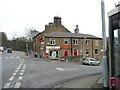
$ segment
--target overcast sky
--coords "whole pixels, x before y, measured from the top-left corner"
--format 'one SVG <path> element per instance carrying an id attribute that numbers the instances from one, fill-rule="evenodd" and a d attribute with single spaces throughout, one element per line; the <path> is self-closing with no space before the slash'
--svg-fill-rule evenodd
<path id="1" fill-rule="evenodd" d="M 26 30 L 25 28 L 28 28 L 33 27 L 40 32 L 44 30 L 45 28 L 45 24 L 48 24 L 49 22 L 53 22 L 53 17 L 56 16 L 56 15 L 61 17 L 62 19 L 62 25 L 63 25 L 69 30 L 72 32 L 74 32 L 75 27 L 76 23 L 79 27 L 80 33 L 89 34 L 91 34 L 95 36 L 102 37 L 101 15 L 101 0 L 0 0 L 0 31 L 6 32 L 7 35 L 9 39 L 13 37 L 14 36 L 22 36 L 25 34 Z M 105 4 L 106 24 L 106 32 L 108 37 L 108 28 L 107 30 L 108 25 L 108 21 L 107 12 L 114 8 L 115 7 L 115 3 L 118 3 L 119 0 L 105 0 Z"/>

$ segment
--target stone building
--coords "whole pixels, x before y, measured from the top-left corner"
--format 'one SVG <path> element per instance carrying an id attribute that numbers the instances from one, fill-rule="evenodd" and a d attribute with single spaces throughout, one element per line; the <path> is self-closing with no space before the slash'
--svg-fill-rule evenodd
<path id="1" fill-rule="evenodd" d="M 53 60 L 60 60 L 62 56 L 63 57 L 72 56 L 77 57 L 75 56 L 80 56 L 80 58 L 86 57 L 90 57 L 95 58 L 101 61 L 102 59 L 102 51 L 101 53 L 102 45 L 102 38 L 97 37 L 92 35 L 87 34 L 83 34 L 79 33 L 79 29 L 77 24 L 75 30 L 75 33 L 72 33 L 66 28 L 62 25 L 61 18 L 57 16 L 55 16 L 54 19 L 54 23 L 52 23 L 52 22 L 47 25 L 45 25 L 45 30 L 42 32 L 37 34 L 33 39 L 33 51 L 37 53 L 39 57 L 48 59 Z"/>

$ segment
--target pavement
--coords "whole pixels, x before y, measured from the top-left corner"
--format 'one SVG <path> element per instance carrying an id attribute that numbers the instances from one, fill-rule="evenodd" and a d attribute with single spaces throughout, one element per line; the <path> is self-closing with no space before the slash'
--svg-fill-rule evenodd
<path id="1" fill-rule="evenodd" d="M 102 81 L 102 74 L 96 74 L 98 75 L 88 76 L 82 77 L 72 80 L 69 81 L 62 84 L 58 86 L 56 86 L 54 90 L 62 90 L 66 89 L 66 88 L 71 90 L 78 89 L 87 89 L 92 90 L 96 89 L 94 90 L 99 89 L 101 90 L 104 89 Z"/>

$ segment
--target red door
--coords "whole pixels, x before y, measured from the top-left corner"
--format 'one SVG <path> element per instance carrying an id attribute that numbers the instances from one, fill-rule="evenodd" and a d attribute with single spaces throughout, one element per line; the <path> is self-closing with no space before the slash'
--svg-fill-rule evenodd
<path id="1" fill-rule="evenodd" d="M 77 50 L 74 50 L 74 56 L 77 56 L 78 54 Z"/>
<path id="2" fill-rule="evenodd" d="M 68 51 L 65 51 L 64 54 L 64 56 L 68 56 Z"/>

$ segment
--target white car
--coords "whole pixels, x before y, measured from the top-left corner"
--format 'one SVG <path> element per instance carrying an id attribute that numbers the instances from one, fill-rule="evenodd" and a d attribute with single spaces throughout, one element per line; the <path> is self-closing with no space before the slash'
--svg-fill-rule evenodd
<path id="1" fill-rule="evenodd" d="M 93 58 L 84 58 L 82 63 L 85 64 L 92 65 L 90 66 L 95 65 L 97 65 L 97 67 L 100 63 L 101 62 Z"/>
<path id="2" fill-rule="evenodd" d="M 0 51 L 3 52 L 4 50 L 4 48 L 0 46 Z"/>

